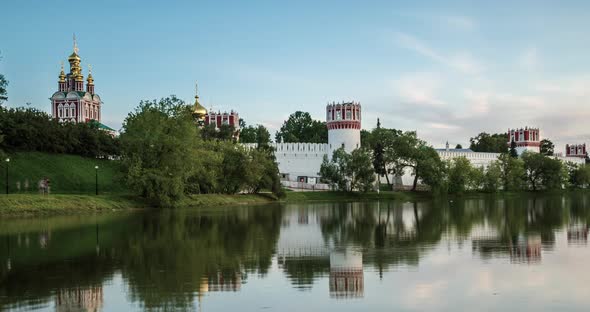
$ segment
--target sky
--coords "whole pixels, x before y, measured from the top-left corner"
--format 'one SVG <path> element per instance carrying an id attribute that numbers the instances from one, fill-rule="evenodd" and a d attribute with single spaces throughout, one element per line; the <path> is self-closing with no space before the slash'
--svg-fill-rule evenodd
<path id="1" fill-rule="evenodd" d="M 469 139 L 481 132 L 495 133 L 518 127 L 540 127 L 542 137 L 554 141 L 557 151 L 563 151 L 565 143 L 585 143 L 590 137 L 590 130 L 587 126 L 590 115 L 590 39 L 590 1 L 320 1 L 52 1 L 6 0 L 0 6 L 0 71 L 9 81 L 7 106 L 30 106 L 50 112 L 49 97 L 56 91 L 60 64 L 72 51 L 72 35 L 76 35 L 85 76 L 88 64 L 92 65 L 96 91 L 104 102 L 102 110 L 103 123 L 119 129 L 128 113 L 142 101 L 174 95 L 192 104 L 197 81 L 201 103 L 217 111 L 236 110 L 247 124 L 262 124 L 274 133 L 289 115 L 298 110 L 310 112 L 314 118 L 324 120 L 326 102 L 358 100 L 363 106 L 362 128 L 371 130 L 379 117 L 383 127 L 417 131 L 419 136 L 435 147 L 443 147 L 444 143 L 468 145 Z"/>

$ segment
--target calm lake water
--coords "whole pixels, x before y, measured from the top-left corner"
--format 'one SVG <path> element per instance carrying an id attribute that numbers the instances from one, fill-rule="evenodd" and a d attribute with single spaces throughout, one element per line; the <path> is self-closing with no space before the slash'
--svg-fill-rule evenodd
<path id="1" fill-rule="evenodd" d="M 518 196 L 501 199 L 483 196 L 460 199 L 411 202 L 386 201 L 362 203 L 318 203 L 124 213 L 110 215 L 0 221 L 0 310 L 83 311 L 186 310 L 207 311 L 437 311 L 588 311 L 590 307 L 590 250 L 588 246 L 588 233 L 590 218 L 590 196 L 586 194 Z"/>

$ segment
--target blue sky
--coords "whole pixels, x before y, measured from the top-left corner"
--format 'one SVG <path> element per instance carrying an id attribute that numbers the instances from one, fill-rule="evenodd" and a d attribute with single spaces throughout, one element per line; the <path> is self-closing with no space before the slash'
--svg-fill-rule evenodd
<path id="1" fill-rule="evenodd" d="M 65 61 L 72 49 L 72 33 L 76 32 L 85 76 L 88 64 L 92 64 L 97 92 L 104 100 L 103 121 L 117 128 L 141 99 L 155 99 L 174 94 L 187 101 L 193 101 L 194 83 L 198 81 L 202 103 L 217 110 L 236 109 L 248 124 L 263 124 L 275 131 L 287 116 L 296 110 L 309 111 L 316 119 L 323 119 L 325 103 L 329 101 L 354 100 L 363 103 L 363 128 L 371 129 L 379 116 L 384 126 L 408 130 L 418 130 L 419 135 L 435 146 L 442 146 L 444 142 L 468 144 L 468 138 L 482 131 L 505 132 L 509 127 L 536 126 L 562 150 L 565 143 L 584 142 L 590 137 L 587 122 L 590 116 L 590 42 L 587 38 L 590 27 L 590 3 L 582 1 L 452 1 L 271 1 L 15 1 L 4 1 L 0 15 L 0 70 L 10 82 L 8 106 L 22 106 L 29 101 L 33 107 L 49 111 L 49 96 L 56 90 L 60 61 Z"/>

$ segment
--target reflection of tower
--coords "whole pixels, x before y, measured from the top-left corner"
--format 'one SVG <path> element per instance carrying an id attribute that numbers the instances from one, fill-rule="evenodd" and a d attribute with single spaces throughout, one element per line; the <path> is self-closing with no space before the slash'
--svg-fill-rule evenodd
<path id="1" fill-rule="evenodd" d="M 510 248 L 510 257 L 512 262 L 529 263 L 533 263 L 540 262 L 541 258 L 541 253 L 542 247 L 541 236 L 537 234 L 524 237 L 520 236 L 517 241 L 516 245 Z"/>
<path id="2" fill-rule="evenodd" d="M 62 289 L 57 292 L 55 305 L 56 307 L 56 312 L 91 311 L 100 311 L 103 305 L 103 291 L 102 286 L 95 286 L 97 287 Z"/>
<path id="3" fill-rule="evenodd" d="M 330 269 L 329 286 L 330 296 L 336 298 L 348 298 L 363 297 L 364 291 L 364 282 L 362 260 L 362 253 L 354 251 L 349 250 L 342 252 L 330 252 Z"/>
<path id="4" fill-rule="evenodd" d="M 208 276 L 207 281 L 207 291 L 211 292 L 220 291 L 239 291 L 241 288 L 242 278 L 241 272 L 237 271 L 228 273 L 218 271 Z"/>
<path id="5" fill-rule="evenodd" d="M 576 225 L 568 227 L 567 234 L 568 245 L 569 244 L 576 244 L 585 245 L 587 244 L 588 236 L 588 227 L 584 225 Z"/>

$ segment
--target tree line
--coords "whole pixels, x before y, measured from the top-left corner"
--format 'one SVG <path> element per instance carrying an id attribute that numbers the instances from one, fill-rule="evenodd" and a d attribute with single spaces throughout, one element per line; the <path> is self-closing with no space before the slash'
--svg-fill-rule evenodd
<path id="1" fill-rule="evenodd" d="M 132 111 L 125 120 L 120 138 L 122 149 L 122 165 L 126 182 L 130 189 L 158 206 L 171 206 L 183 199 L 186 195 L 219 193 L 224 194 L 233 194 L 241 192 L 256 193 L 266 189 L 277 196 L 283 196 L 278 168 L 273 151 L 267 144 L 261 144 L 255 149 L 249 149 L 237 144 L 229 134 L 234 130 L 212 132 L 208 127 L 201 129 L 195 125 L 190 107 L 181 100 L 173 96 L 159 100 L 142 101 L 133 113 Z"/>
<path id="2" fill-rule="evenodd" d="M 97 123 L 61 123 L 46 113 L 32 108 L 12 108 L 0 107 L 0 149 L 11 152 L 16 151 L 36 151 L 52 153 L 64 153 L 90 157 L 97 157 L 102 158 L 119 155 L 120 151 L 118 140 L 99 128 Z"/>

